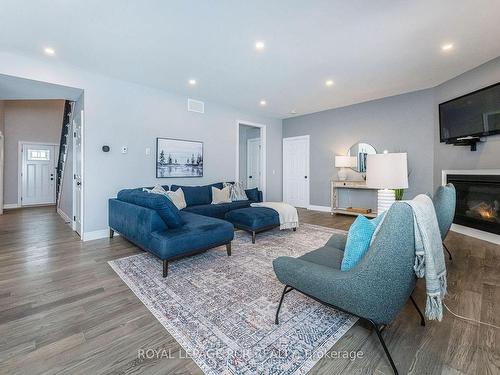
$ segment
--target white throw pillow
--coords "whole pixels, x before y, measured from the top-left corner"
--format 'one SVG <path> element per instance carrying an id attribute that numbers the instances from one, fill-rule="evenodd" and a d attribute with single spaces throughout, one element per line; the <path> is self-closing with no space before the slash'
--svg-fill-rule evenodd
<path id="1" fill-rule="evenodd" d="M 230 194 L 231 192 L 231 187 L 227 186 L 222 189 L 219 189 L 215 187 L 212 187 L 212 204 L 229 203 L 231 202 Z"/>
<path id="2" fill-rule="evenodd" d="M 167 197 L 171 200 L 174 205 L 180 210 L 186 207 L 187 205 L 186 203 L 184 194 L 181 188 L 179 188 L 175 191 L 170 191 L 166 192 Z"/>

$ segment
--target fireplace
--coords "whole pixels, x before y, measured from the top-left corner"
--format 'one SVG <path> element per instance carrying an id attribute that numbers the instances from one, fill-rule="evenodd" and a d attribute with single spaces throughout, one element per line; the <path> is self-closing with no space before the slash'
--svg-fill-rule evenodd
<path id="1" fill-rule="evenodd" d="M 456 210 L 454 219 L 454 223 L 492 233 L 496 234 L 500 234 L 500 175 L 486 175 L 454 174 L 448 174 L 446 179 L 448 183 L 452 183 L 456 187 L 457 197 Z"/>

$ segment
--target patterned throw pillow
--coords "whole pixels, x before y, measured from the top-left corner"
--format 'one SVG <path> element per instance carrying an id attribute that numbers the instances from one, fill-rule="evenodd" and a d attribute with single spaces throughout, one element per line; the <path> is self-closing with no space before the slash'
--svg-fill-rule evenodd
<path id="1" fill-rule="evenodd" d="M 232 186 L 231 193 L 230 197 L 231 201 L 237 201 L 248 200 L 243 184 L 240 182 L 235 182 Z"/>
<path id="2" fill-rule="evenodd" d="M 166 192 L 166 195 L 179 210 L 183 209 L 187 206 L 184 194 L 182 188 L 179 188 L 175 191 L 170 191 Z"/>
<path id="3" fill-rule="evenodd" d="M 167 196 L 167 191 L 160 185 L 155 185 L 153 189 L 143 188 L 143 191 L 145 191 L 149 193 L 153 193 Z"/>
<path id="4" fill-rule="evenodd" d="M 212 200 L 211 204 L 228 203 L 232 202 L 231 201 L 230 196 L 231 191 L 231 187 L 227 186 L 222 189 L 219 189 L 215 187 L 212 187 Z"/>

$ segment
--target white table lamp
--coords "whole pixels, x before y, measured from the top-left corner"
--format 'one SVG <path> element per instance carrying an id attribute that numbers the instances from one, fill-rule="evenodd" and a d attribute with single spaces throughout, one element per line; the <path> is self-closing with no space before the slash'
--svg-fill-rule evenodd
<path id="1" fill-rule="evenodd" d="M 357 158 L 354 156 L 335 156 L 335 167 L 340 169 L 338 172 L 338 176 L 339 180 L 344 181 L 347 179 L 347 168 L 350 168 L 356 166 Z"/>
<path id="2" fill-rule="evenodd" d="M 378 189 L 378 205 L 377 210 L 378 214 L 389 209 L 391 205 L 395 202 L 395 191 L 392 189 L 404 189 L 408 188 L 408 180 L 407 153 L 386 153 L 382 154 L 368 154 L 367 159 L 366 184 L 370 188 Z"/>

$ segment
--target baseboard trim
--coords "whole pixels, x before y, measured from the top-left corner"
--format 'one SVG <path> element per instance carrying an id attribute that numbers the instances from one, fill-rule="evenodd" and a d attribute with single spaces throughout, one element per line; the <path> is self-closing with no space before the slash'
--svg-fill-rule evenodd
<path id="1" fill-rule="evenodd" d="M 17 204 L 4 204 L 3 207 L 3 209 L 15 209 L 21 207 Z"/>
<path id="2" fill-rule="evenodd" d="M 325 206 L 313 205 L 309 205 L 307 209 L 310 210 L 325 212 L 331 212 L 331 207 Z"/>
<path id="3" fill-rule="evenodd" d="M 452 224 L 451 229 L 452 231 L 472 237 L 489 242 L 500 245 L 500 235 L 492 233 L 482 231 L 477 229 L 471 228 L 456 224 Z"/>
<path id="4" fill-rule="evenodd" d="M 109 238 L 109 229 L 102 229 L 104 230 L 99 230 L 88 232 L 84 232 L 82 239 L 84 242 L 89 241 L 101 239 L 105 238 Z M 119 236 L 119 234 L 115 232 L 113 236 Z"/>
<path id="5" fill-rule="evenodd" d="M 57 212 L 66 223 L 72 223 L 72 221 L 68 215 L 63 211 L 59 208 L 57 208 Z"/>

